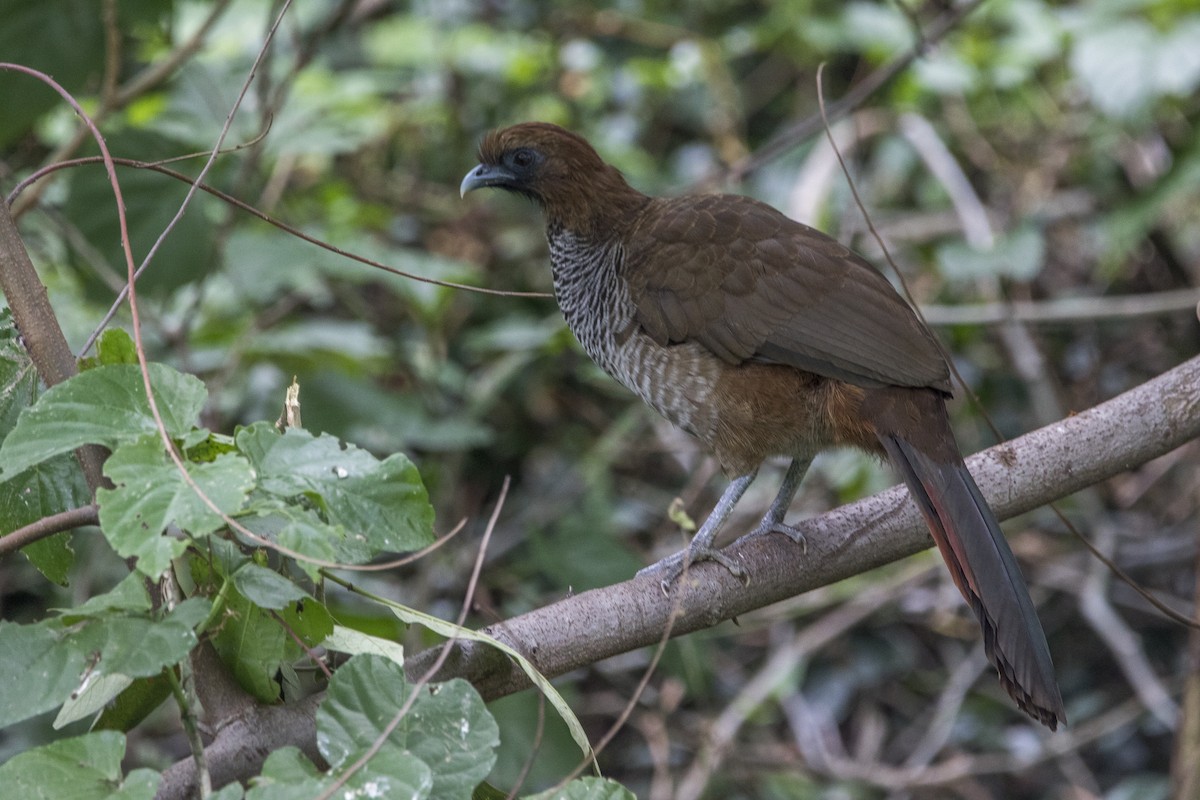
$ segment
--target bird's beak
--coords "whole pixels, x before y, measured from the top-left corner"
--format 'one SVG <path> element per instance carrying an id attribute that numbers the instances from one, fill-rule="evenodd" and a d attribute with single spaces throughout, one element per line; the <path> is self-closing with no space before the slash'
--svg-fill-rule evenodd
<path id="1" fill-rule="evenodd" d="M 475 189 L 484 187 L 509 185 L 516 179 L 513 174 L 501 166 L 480 163 L 465 176 L 460 185 L 460 197 Z"/>

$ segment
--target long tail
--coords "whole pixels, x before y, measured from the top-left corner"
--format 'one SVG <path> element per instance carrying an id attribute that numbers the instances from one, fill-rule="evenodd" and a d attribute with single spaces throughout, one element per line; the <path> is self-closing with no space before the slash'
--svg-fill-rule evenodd
<path id="1" fill-rule="evenodd" d="M 878 433 L 879 440 L 899 470 L 928 523 L 931 533 L 955 582 L 980 622 L 988 660 L 998 669 L 1000 683 L 1023 710 L 1054 731 L 1065 714 L 1046 638 L 1017 564 L 995 518 L 954 446 L 944 446 L 954 440 L 944 410 L 940 414 L 922 418 L 922 425 L 944 427 L 933 435 L 926 426 L 920 436 L 906 437 L 896 433 Z M 908 439 L 937 442 L 933 448 L 917 448 Z"/>

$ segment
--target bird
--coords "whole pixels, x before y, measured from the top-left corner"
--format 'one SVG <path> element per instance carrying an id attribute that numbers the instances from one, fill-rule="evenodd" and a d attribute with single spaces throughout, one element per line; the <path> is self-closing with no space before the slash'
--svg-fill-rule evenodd
<path id="1" fill-rule="evenodd" d="M 461 180 L 460 195 L 489 186 L 530 198 L 543 212 L 555 298 L 569 327 L 591 360 L 667 419 L 699 440 L 715 457 L 731 481 L 675 566 L 712 559 L 742 577 L 742 566 L 713 546 L 716 536 L 766 459 L 791 458 L 777 495 L 753 533 L 800 535 L 783 518 L 815 454 L 830 447 L 850 446 L 892 461 L 925 519 L 952 578 L 978 620 L 988 658 L 1016 706 L 1053 731 L 1066 717 L 1046 638 L 1018 565 L 994 516 L 965 465 L 949 423 L 945 402 L 952 393 L 947 359 L 933 334 L 878 269 L 843 244 L 755 199 L 728 193 L 653 198 L 637 190 L 581 136 L 551 123 L 525 122 L 489 132 L 480 141 L 477 165 Z"/>

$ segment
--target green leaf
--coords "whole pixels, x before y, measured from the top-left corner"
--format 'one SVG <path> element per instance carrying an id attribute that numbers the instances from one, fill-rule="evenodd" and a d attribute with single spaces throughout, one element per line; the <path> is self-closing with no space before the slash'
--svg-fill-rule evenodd
<path id="1" fill-rule="evenodd" d="M 0 621 L 0 673 L 5 677 L 0 683 L 0 728 L 54 708 L 64 701 L 78 684 L 88 655 L 66 642 L 67 632 L 55 621 L 24 625 Z"/>
<path id="2" fill-rule="evenodd" d="M 0 673 L 6 676 L 0 683 L 0 728 L 42 712 L 89 691 L 88 704 L 107 692 L 101 703 L 106 702 L 126 687 L 120 680 L 104 681 L 100 692 L 88 687 L 105 677 L 117 675 L 134 678 L 154 675 L 182 660 L 197 643 L 194 629 L 207 615 L 211 603 L 201 597 L 182 602 L 167 618 L 156 620 L 143 616 L 107 614 L 70 625 L 56 619 L 25 625 L 0 622 Z"/>
<path id="3" fill-rule="evenodd" d="M 186 546 L 186 542 L 161 535 L 172 522 L 194 536 L 204 536 L 223 525 L 222 517 L 204 503 L 167 455 L 157 435 L 148 434 L 117 448 L 105 463 L 104 472 L 117 485 L 114 490 L 102 489 L 97 491 L 102 530 L 115 550 L 124 557 L 137 557 L 139 570 L 152 578 L 161 575 Z M 229 514 L 239 511 L 255 480 L 248 461 L 236 454 L 223 454 L 209 462 L 188 464 L 188 471 L 193 481 L 219 509 Z"/>
<path id="4" fill-rule="evenodd" d="M 125 737 L 118 732 L 103 731 L 58 741 L 17 755 L 0 767 L 0 786 L 4 787 L 5 796 L 27 800 L 107 800 L 114 797 L 130 800 L 152 799 L 162 776 L 148 770 L 137 770 L 122 782 L 121 762 L 125 752 Z"/>
<path id="5" fill-rule="evenodd" d="M 83 624 L 70 638 L 71 644 L 87 653 L 100 652 L 100 658 L 90 675 L 123 674 L 134 678 L 156 675 L 165 667 L 180 663 L 198 642 L 193 629 L 206 617 L 211 604 L 206 598 L 192 598 L 178 605 L 169 615 L 160 620 L 131 616 L 117 616 L 94 619 Z"/>
<path id="6" fill-rule="evenodd" d="M 64 454 L 16 475 L 13 480 L 0 483 L 0 535 L 8 533 L 50 515 L 91 502 L 90 495 L 83 481 L 81 469 L 73 457 Z M 37 374 L 25 349 L 20 343 L 9 309 L 0 309 L 0 439 L 5 438 L 16 425 L 21 412 L 34 402 L 38 385 Z M 26 545 L 21 552 L 47 579 L 65 587 L 74 560 L 69 531 Z"/>
<path id="7" fill-rule="evenodd" d="M 78 463 L 71 454 L 61 454 L 22 472 L 11 479 L 0 483 L 0 533 L 7 533 L 51 515 L 90 503 L 90 497 Z M 74 561 L 70 531 L 22 547 L 22 552 L 49 580 L 64 586 Z"/>
<path id="8" fill-rule="evenodd" d="M 268 703 L 278 700 L 280 687 L 274 678 L 285 655 L 286 634 L 277 621 L 232 588 L 227 595 L 225 618 L 217 625 L 212 642 L 219 655 L 241 686 L 258 699 Z"/>
<path id="9" fill-rule="evenodd" d="M 68 578 L 75 559 L 74 549 L 71 545 L 71 532 L 63 532 L 25 546 L 21 551 L 26 557 L 47 580 L 64 587 L 68 585 Z"/>
<path id="10" fill-rule="evenodd" d="M 388 734 L 388 744 L 394 748 L 395 757 L 435 766 L 431 796 L 437 798 L 468 797 L 473 787 L 487 776 L 495 762 L 495 749 L 499 742 L 498 727 L 472 686 L 459 678 L 445 683 L 423 687 L 402 723 Z M 414 688 L 406 682 L 402 668 L 386 657 L 359 654 L 340 668 L 331 680 L 328 695 L 317 712 L 318 746 L 328 762 L 335 768 L 347 766 L 383 736 L 386 728 Z M 392 760 L 381 753 L 370 764 Z"/>
<path id="11" fill-rule="evenodd" d="M 421 625 L 449 639 L 465 639 L 482 642 L 499 650 L 514 659 L 535 686 L 539 688 L 567 725 L 573 739 L 587 758 L 594 759 L 590 743 L 580 721 L 562 696 L 548 679 L 538 671 L 531 662 L 511 646 L 480 632 L 465 628 L 391 601 L 383 602 L 398 618 L 407 623 Z"/>
<path id="12" fill-rule="evenodd" d="M 235 571 L 231 577 L 235 586 L 244 597 L 262 608 L 281 610 L 293 601 L 308 598 L 307 593 L 287 578 L 272 570 L 252 564 L 246 564 Z"/>
<path id="13" fill-rule="evenodd" d="M 38 375 L 26 350 L 20 343 L 10 309 L 4 307 L 0 312 L 0 437 L 7 435 L 15 425 L 22 410 L 34 402 L 38 386 Z"/>
<path id="14" fill-rule="evenodd" d="M 390 746 L 385 746 L 365 767 L 357 771 L 343 786 L 338 796 L 350 797 L 409 798 L 420 800 L 429 796 L 433 781 L 429 767 L 419 760 L 412 758 Z M 246 795 L 246 800 L 290 800 L 321 795 L 340 775 L 342 770 L 331 770 L 331 774 L 321 773 L 297 748 L 288 746 L 271 753 L 264 764 L 262 772 Z"/>
<path id="15" fill-rule="evenodd" d="M 268 423 L 256 423 L 237 432 L 237 447 L 252 461 L 265 491 L 285 500 L 301 498 L 314 505 L 328 523 L 343 526 L 349 534 L 339 547 L 339 558 L 361 562 L 383 551 L 414 551 L 432 542 L 433 510 L 416 467 L 404 456 L 396 453 L 381 462 L 367 452 L 327 435 L 316 437 L 303 429 L 288 429 L 282 436 Z"/>
<path id="16" fill-rule="evenodd" d="M 157 708 L 171 695 L 171 687 L 165 676 L 161 674 L 135 679 L 130 686 L 108 703 L 93 726 L 93 730 L 113 730 L 127 732 L 135 727 Z"/>
<path id="17" fill-rule="evenodd" d="M 557 790 L 551 790 L 527 797 L 527 800 L 636 800 L 636 796 L 629 790 L 615 781 L 596 777 L 583 777 L 571 782 L 564 788 Z"/>
<path id="18" fill-rule="evenodd" d="M 140 371 L 131 365 L 112 365 L 85 371 L 49 389 L 35 403 L 20 414 L 16 426 L 0 446 L 0 480 L 8 480 L 34 465 L 87 444 L 99 444 L 111 448 L 157 431 L 148 403 Z M 206 398 L 206 391 L 199 379 L 178 372 L 162 364 L 149 364 L 149 370 L 157 404 L 168 433 L 176 438 L 192 427 Z"/>
<path id="19" fill-rule="evenodd" d="M 208 796 L 207 800 L 242 800 L 244 793 L 243 787 L 235 781 L 226 785 Z"/>
<path id="20" fill-rule="evenodd" d="M 400 643 L 365 633 L 337 624 L 322 643 L 328 649 L 353 655 L 368 653 L 378 655 L 389 659 L 402 667 L 404 663 L 404 649 Z"/>
<path id="21" fill-rule="evenodd" d="M 71 624 L 83 618 L 99 616 L 109 612 L 126 612 L 149 611 L 151 607 L 151 601 L 145 586 L 144 576 L 132 572 L 109 591 L 92 597 L 81 605 L 67 609 L 59 609 L 66 623 Z"/>
<path id="22" fill-rule="evenodd" d="M 73 722 L 88 717 L 104 709 L 108 703 L 131 686 L 134 680 L 123 673 L 102 674 L 94 679 L 86 681 L 82 687 L 73 692 L 63 704 L 52 725 L 56 731 Z"/>
<path id="23" fill-rule="evenodd" d="M 101 335 L 97 343 L 97 349 L 100 365 L 128 364 L 133 365 L 138 364 L 136 345 L 131 335 L 121 328 L 108 328 Z"/>
<path id="24" fill-rule="evenodd" d="M 286 625 L 309 647 L 316 647 L 331 634 L 334 628 L 333 618 L 325 605 L 310 597 L 305 598 L 289 604 L 279 613 Z"/>
<path id="25" fill-rule="evenodd" d="M 973 282 L 983 278 L 1005 277 L 1020 281 L 1031 281 L 1043 268 L 1045 257 L 1045 241 L 1040 229 L 1026 224 L 1009 233 L 997 237 L 992 247 L 986 250 L 978 249 L 960 241 L 952 241 L 939 246 L 936 253 L 939 270 L 949 281 Z"/>
<path id="26" fill-rule="evenodd" d="M 1157 34 L 1149 22 L 1139 19 L 1122 19 L 1110 25 L 1081 31 L 1076 34 L 1070 57 L 1071 68 L 1084 90 L 1091 98 L 1096 107 L 1106 114 L 1117 117 L 1130 116 L 1146 106 L 1154 97 L 1155 52 L 1159 43 Z"/>
<path id="27" fill-rule="evenodd" d="M 239 521 L 253 533 L 308 558 L 323 562 L 337 562 L 338 551 L 347 534 L 341 526 L 328 524 L 322 520 L 314 509 L 289 504 L 280 498 L 258 494 L 251 499 L 248 510 L 261 516 L 243 516 Z M 320 579 L 319 566 L 311 562 L 298 558 L 296 563 L 315 583 Z"/>
<path id="28" fill-rule="evenodd" d="M 107 800 L 152 800 L 156 797 L 158 788 L 162 778 L 162 774 L 152 769 L 143 768 L 134 770 L 125 777 L 124 781 L 107 796 Z M 216 795 L 209 795 L 215 800 Z"/>
<path id="29" fill-rule="evenodd" d="M 254 780 L 254 785 L 246 794 L 246 800 L 289 800 L 296 797 L 313 797 L 321 792 L 326 782 L 322 773 L 295 746 L 288 746 L 271 752 L 265 761 L 259 777 Z"/>

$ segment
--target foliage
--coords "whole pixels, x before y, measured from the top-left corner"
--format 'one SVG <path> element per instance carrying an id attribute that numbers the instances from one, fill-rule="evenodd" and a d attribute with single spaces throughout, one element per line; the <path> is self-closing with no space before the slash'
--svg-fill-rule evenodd
<path id="1" fill-rule="evenodd" d="M 191 657 L 209 643 L 245 695 L 271 705 L 325 690 L 316 721 L 322 767 L 295 749 L 274 751 L 246 797 L 315 797 L 344 777 L 347 789 L 454 798 L 517 786 L 530 796 L 857 797 L 954 792 L 1043 799 L 1069 783 L 1094 795 L 1165 795 L 1175 699 L 1154 706 L 1141 685 L 1185 673 L 1183 633 L 1138 609 L 1041 513 L 1008 527 L 1042 608 L 1072 720 L 1105 734 L 1052 746 L 1023 728 L 984 675 L 969 693 L 947 678 L 980 672 L 961 608 L 932 560 L 883 570 L 670 645 L 646 695 L 598 762 L 605 774 L 555 789 L 634 691 L 648 654 L 594 666 L 555 689 L 522 661 L 557 713 L 544 714 L 533 692 L 486 706 L 465 683 L 419 686 L 400 669 L 405 653 L 463 633 L 444 621 L 460 608 L 482 520 L 510 474 L 515 484 L 496 527 L 468 628 L 511 616 L 568 593 L 619 581 L 681 542 L 674 518 L 702 518 L 719 488 L 691 443 L 665 430 L 581 355 L 548 297 L 483 295 L 378 272 L 200 193 L 137 281 L 147 373 L 139 367 L 127 304 L 92 350 L 83 347 L 125 280 L 116 208 L 104 170 L 86 163 L 42 178 L 14 197 L 14 211 L 81 374 L 44 389 L 6 310 L 0 321 L 0 535 L 92 501 L 72 451 L 87 443 L 109 448 L 96 526 L 43 539 L 0 562 L 0 784 L 28 797 L 152 797 L 164 765 L 189 755 L 175 735 L 193 708 Z M 916 46 L 922 55 L 834 129 L 871 216 L 921 304 L 981 302 L 1082 300 L 1094 314 L 1016 333 L 963 324 L 940 328 L 964 378 L 1006 436 L 1087 407 L 1197 352 L 1195 310 L 1108 320 L 1105 298 L 1196 287 L 1200 249 L 1193 219 L 1200 188 L 1200 13 L 1180 0 L 1087 3 L 993 0 L 968 13 L 942 41 L 920 45 L 949 3 L 645 0 L 601 9 L 549 0 L 464 3 L 300 4 L 289 9 L 254 82 L 206 183 L 329 244 L 417 276 L 511 291 L 547 292 L 546 252 L 535 209 L 496 197 L 459 199 L 456 189 L 484 129 L 535 117 L 584 133 L 638 187 L 655 193 L 718 186 L 764 198 L 884 262 L 821 138 L 790 140 L 772 160 L 754 158 L 817 108 L 814 74 L 822 62 L 827 102 Z M 148 161 L 211 149 L 264 41 L 274 7 L 252 2 L 128 2 L 96 4 L 9 0 L 0 29 L 0 58 L 49 71 L 94 114 L 114 155 Z M 1193 448 L 1066 505 L 1073 522 L 1101 539 L 1127 572 L 1182 601 L 1190 598 L 1200 479 Z M 6 192 L 48 162 L 97 152 L 76 139 L 76 115 L 32 77 L 0 70 L 0 180 Z M 118 167 L 135 258 L 146 257 L 189 187 L 157 171 Z M 835 452 L 818 460 L 797 504 L 813 511 L 886 485 L 891 479 L 867 458 Z M 413 565 L 359 575 L 344 589 L 329 565 L 361 565 L 432 543 L 436 508 L 440 533 L 466 517 L 469 532 Z M 303 427 L 272 425 L 293 376 L 302 388 Z M 838 612 L 872 586 L 890 598 L 853 627 Z M 978 412 L 955 410 L 964 450 L 989 441 Z M 913 775 L 962 762 L 979 768 L 929 788 Z M 782 668 L 772 658 L 805 635 L 826 643 Z M 747 525 L 775 488 L 763 479 L 743 504 Z M 337 667 L 327 682 L 313 661 Z"/>

